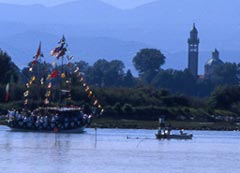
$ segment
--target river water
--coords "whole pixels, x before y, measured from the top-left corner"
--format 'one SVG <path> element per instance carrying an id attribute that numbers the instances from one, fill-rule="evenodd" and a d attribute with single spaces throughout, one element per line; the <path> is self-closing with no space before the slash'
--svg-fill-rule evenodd
<path id="1" fill-rule="evenodd" d="M 8 128 L 4 126 L 0 126 L 0 172 L 9 173 L 66 173 L 140 173 L 189 173 L 240 173 L 240 132 L 204 131 L 187 131 L 195 136 L 190 140 L 158 140 L 154 138 L 155 130 L 140 130 L 118 129 L 86 129 L 86 132 L 82 134 L 65 134 L 21 132 L 10 132 Z"/>

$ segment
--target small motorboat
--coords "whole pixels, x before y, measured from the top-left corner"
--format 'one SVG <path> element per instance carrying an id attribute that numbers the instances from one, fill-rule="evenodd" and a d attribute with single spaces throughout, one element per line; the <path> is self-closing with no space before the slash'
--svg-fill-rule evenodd
<path id="1" fill-rule="evenodd" d="M 162 134 L 156 133 L 158 134 L 155 134 L 157 139 L 183 139 L 187 140 L 188 139 L 192 139 L 193 135 L 191 134 L 183 133 L 185 134 Z"/>
<path id="2" fill-rule="evenodd" d="M 182 129 L 180 130 L 180 134 L 171 134 L 172 127 L 171 124 L 168 124 L 168 126 L 165 125 L 165 121 L 163 117 L 163 116 L 159 118 L 159 126 L 158 131 L 155 135 L 157 139 L 182 139 L 186 140 L 188 139 L 192 139 L 193 135 L 191 134 L 184 133 L 184 130 Z"/>

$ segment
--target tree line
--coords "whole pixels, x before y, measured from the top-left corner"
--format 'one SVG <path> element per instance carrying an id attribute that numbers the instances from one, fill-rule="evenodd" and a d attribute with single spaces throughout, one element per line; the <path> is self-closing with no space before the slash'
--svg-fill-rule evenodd
<path id="1" fill-rule="evenodd" d="M 89 65 L 87 62 L 81 61 L 74 63 L 78 67 L 87 82 L 93 89 L 105 109 L 105 116 L 118 118 L 141 119 L 156 119 L 160 114 L 168 115 L 169 119 L 206 120 L 212 119 L 212 115 L 221 114 L 236 116 L 240 113 L 239 107 L 240 101 L 240 88 L 238 87 L 239 81 L 239 64 L 233 63 L 226 63 L 216 68 L 212 78 L 204 79 L 194 78 L 188 70 L 161 69 L 167 59 L 160 50 L 154 49 L 141 49 L 133 59 L 133 64 L 138 73 L 137 77 L 133 76 L 131 70 L 126 70 L 123 62 L 119 60 L 108 61 L 104 59 L 97 60 L 93 65 Z M 44 62 L 37 62 L 33 71 L 29 72 L 29 68 L 31 64 L 21 70 L 12 62 L 10 56 L 5 52 L 1 50 L 0 53 L 0 100 L 2 109 L 6 106 L 13 104 L 21 106 L 23 99 L 23 93 L 25 89 L 25 84 L 33 74 L 37 78 L 45 77 L 53 70 L 51 64 Z M 76 104 L 87 103 L 89 98 L 84 93 L 81 84 L 69 70 L 69 64 L 65 64 L 63 69 L 68 77 L 72 78 L 72 102 Z M 41 95 L 44 95 L 44 88 L 36 84 L 32 88 L 34 101 L 33 105 L 41 104 Z M 11 84 L 11 90 L 10 103 L 4 105 L 5 85 L 10 82 Z M 55 103 L 58 97 L 56 92 L 54 99 Z"/>

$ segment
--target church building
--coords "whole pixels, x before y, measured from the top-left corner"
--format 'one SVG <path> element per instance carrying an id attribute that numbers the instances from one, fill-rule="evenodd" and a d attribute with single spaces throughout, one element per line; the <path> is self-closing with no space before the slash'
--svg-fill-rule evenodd
<path id="1" fill-rule="evenodd" d="M 191 74 L 196 78 L 211 78 L 217 66 L 224 64 L 222 60 L 219 57 L 219 52 L 216 48 L 212 54 L 212 58 L 210 58 L 207 62 L 204 67 L 204 76 L 198 75 L 198 66 L 199 48 L 199 43 L 198 32 L 194 23 L 191 31 L 190 32 L 190 37 L 188 40 L 188 69 Z"/>
<path id="2" fill-rule="evenodd" d="M 204 70 L 205 70 L 204 75 L 205 78 L 211 78 L 212 76 L 213 74 L 214 76 L 214 72 L 216 68 L 216 67 L 224 64 L 222 60 L 219 57 L 219 52 L 216 48 L 212 54 L 212 58 L 209 59 L 205 65 Z"/>

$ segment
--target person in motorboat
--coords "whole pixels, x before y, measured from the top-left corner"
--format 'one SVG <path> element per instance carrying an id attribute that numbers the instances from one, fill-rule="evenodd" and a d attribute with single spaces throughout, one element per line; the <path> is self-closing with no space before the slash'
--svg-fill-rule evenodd
<path id="1" fill-rule="evenodd" d="M 187 133 L 184 133 L 184 129 L 181 129 L 180 131 L 180 135 L 187 135 Z"/>

